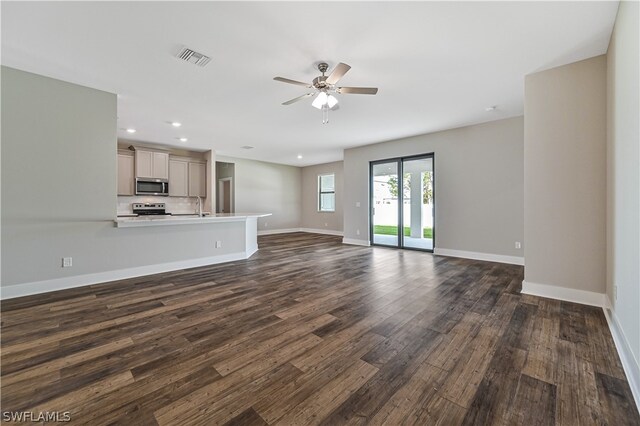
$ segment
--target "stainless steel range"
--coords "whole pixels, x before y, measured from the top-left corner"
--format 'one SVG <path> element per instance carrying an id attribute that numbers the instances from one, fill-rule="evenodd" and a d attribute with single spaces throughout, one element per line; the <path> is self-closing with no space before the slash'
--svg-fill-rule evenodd
<path id="1" fill-rule="evenodd" d="M 132 203 L 132 213 L 140 215 L 170 215 L 166 213 L 165 203 Z"/>

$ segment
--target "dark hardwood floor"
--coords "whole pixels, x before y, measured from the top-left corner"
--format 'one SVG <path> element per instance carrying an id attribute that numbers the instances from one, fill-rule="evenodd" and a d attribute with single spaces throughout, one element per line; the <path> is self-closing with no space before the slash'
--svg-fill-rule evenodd
<path id="1" fill-rule="evenodd" d="M 601 309 L 519 294 L 523 267 L 435 256 L 419 252 L 342 245 L 337 237 L 298 233 L 260 237 L 260 251 L 249 260 L 114 282 L 2 302 L 2 411 L 69 411 L 72 424 L 175 425 L 205 424 L 268 425 L 346 424 L 489 425 L 639 425 L 640 419 Z"/>

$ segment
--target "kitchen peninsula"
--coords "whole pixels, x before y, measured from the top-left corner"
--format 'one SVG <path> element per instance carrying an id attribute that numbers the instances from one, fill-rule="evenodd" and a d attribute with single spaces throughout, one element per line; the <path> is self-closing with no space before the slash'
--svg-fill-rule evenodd
<path id="1" fill-rule="evenodd" d="M 239 245 L 240 251 L 244 255 L 234 257 L 227 260 L 226 258 L 222 259 L 212 260 L 209 264 L 251 257 L 258 249 L 257 238 L 257 219 L 260 217 L 266 217 L 272 215 L 269 213 L 232 213 L 230 214 L 220 214 L 205 216 L 192 215 L 158 216 L 119 217 L 114 221 L 117 228 L 132 228 L 162 226 L 163 227 L 170 226 L 174 227 L 179 226 L 192 226 L 205 224 L 215 228 L 224 228 L 225 233 L 229 235 L 229 239 L 233 240 L 235 244 Z M 222 247 L 223 240 L 211 239 L 211 247 L 218 249 Z M 231 223 L 237 225 L 232 227 L 227 226 Z M 237 226 L 239 222 L 244 225 Z"/>

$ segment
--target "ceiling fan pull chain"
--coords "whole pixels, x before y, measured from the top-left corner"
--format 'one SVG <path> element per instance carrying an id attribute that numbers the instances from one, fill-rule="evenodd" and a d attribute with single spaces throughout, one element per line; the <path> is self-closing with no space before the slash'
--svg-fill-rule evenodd
<path id="1" fill-rule="evenodd" d="M 325 103 L 322 107 L 323 120 L 322 123 L 324 124 L 328 124 L 329 120 L 329 109 L 328 104 Z"/>

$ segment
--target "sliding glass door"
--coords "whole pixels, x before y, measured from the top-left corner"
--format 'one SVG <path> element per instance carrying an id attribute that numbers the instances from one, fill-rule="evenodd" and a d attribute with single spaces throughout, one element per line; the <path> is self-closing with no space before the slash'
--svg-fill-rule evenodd
<path id="1" fill-rule="evenodd" d="M 389 162 L 377 162 L 371 164 L 371 208 L 372 242 L 376 244 L 390 246 L 398 246 L 399 242 L 398 228 L 399 214 L 399 209 L 397 201 L 393 188 L 397 187 L 398 177 L 398 164 L 396 160 Z"/>
<path id="2" fill-rule="evenodd" d="M 370 170 L 371 206 L 371 240 L 373 244 L 402 248 L 433 251 L 434 245 L 434 154 L 429 154 L 371 162 Z"/>
<path id="3" fill-rule="evenodd" d="M 403 176 L 403 221 L 404 231 L 403 246 L 407 248 L 433 250 L 433 157 L 428 157 L 413 159 L 402 160 Z"/>

